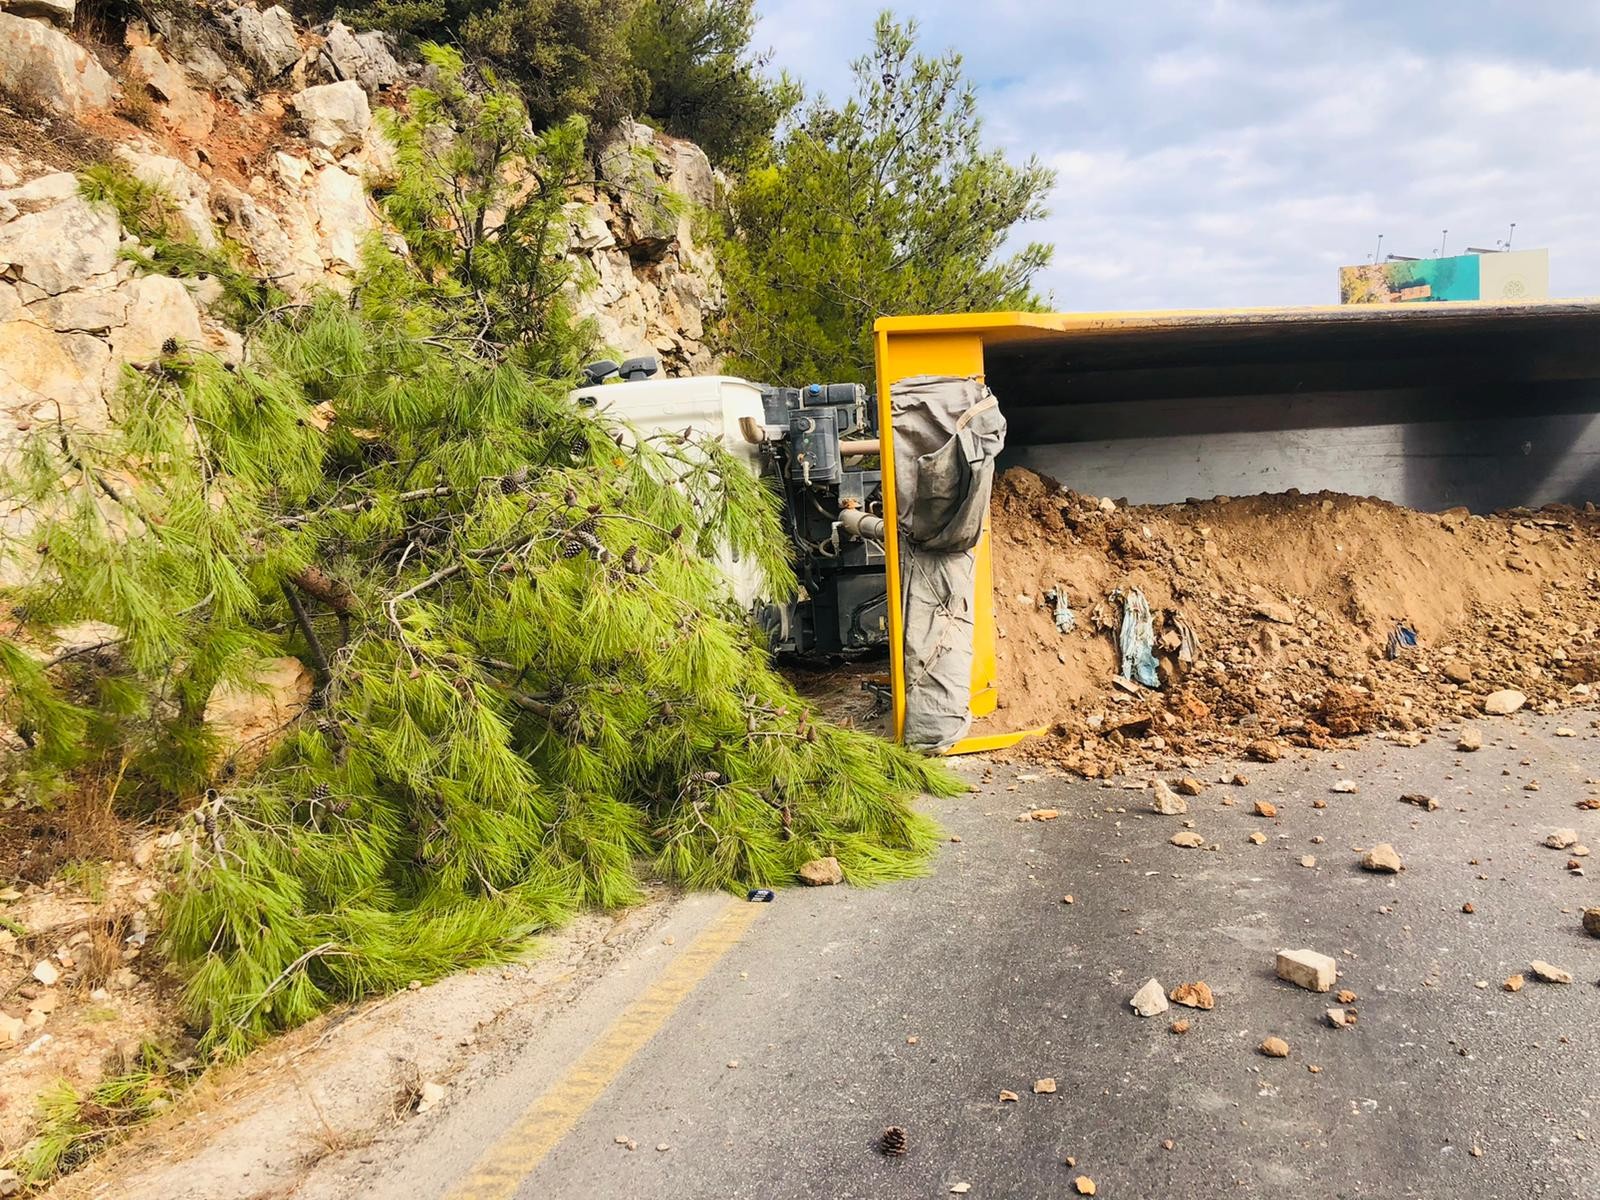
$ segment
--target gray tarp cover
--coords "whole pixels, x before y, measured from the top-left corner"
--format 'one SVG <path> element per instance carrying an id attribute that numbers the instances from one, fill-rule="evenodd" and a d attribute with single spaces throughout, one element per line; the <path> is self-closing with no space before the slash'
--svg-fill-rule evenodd
<path id="1" fill-rule="evenodd" d="M 1004 444 L 1006 424 L 994 397 L 980 380 L 970 378 L 917 375 L 891 386 L 894 470 L 900 542 L 906 703 L 905 743 L 922 749 L 943 749 L 960 740 L 970 728 L 970 686 L 973 652 L 975 553 L 990 500 L 996 458 Z"/>

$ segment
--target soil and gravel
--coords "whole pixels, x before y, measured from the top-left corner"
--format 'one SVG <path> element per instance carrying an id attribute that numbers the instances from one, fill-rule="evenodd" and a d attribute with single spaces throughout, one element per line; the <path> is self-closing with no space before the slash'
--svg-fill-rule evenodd
<path id="1" fill-rule="evenodd" d="M 1600 519 L 1592 505 L 1474 515 L 1461 508 L 1430 515 L 1374 499 L 1329 493 L 1224 497 L 1164 506 L 1130 506 L 1079 494 L 1026 469 L 1012 469 L 998 479 L 992 509 L 1000 710 L 980 726 L 991 730 L 1048 729 L 1011 752 L 1018 757 L 1049 760 L 1090 778 L 1239 752 L 1270 760 L 1287 744 L 1322 747 L 1359 732 L 1412 742 L 1440 721 L 1482 713 L 1491 694 L 1515 690 L 1529 709 L 1548 712 L 1583 700 L 1600 674 Z M 1121 676 L 1118 640 L 1123 595 L 1141 591 L 1152 611 L 1161 687 L 1148 689 Z M 1064 588 L 1074 614 L 1075 628 L 1061 633 L 1047 592 Z M 1416 632 L 1415 646 L 1394 645 L 1401 627 Z"/>

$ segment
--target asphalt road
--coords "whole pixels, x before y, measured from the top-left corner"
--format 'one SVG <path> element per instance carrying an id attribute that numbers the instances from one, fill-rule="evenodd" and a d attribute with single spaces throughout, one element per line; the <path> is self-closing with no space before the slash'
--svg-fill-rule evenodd
<path id="1" fill-rule="evenodd" d="M 1581 878 L 1541 839 L 1566 825 L 1600 848 L 1600 814 L 1574 808 L 1600 774 L 1600 745 L 1585 713 L 1489 722 L 1483 751 L 1460 755 L 1447 734 L 1410 749 L 1382 743 L 1243 769 L 1249 786 L 1209 785 L 1184 818 L 1153 816 L 1147 794 L 1056 778 L 1017 782 L 1018 767 L 997 766 L 980 792 L 933 807 L 952 839 L 928 879 L 872 890 L 789 890 L 711 953 L 701 937 L 743 904 L 699 897 L 678 908 L 634 961 L 600 981 L 532 1043 L 503 1052 L 479 1078 L 457 1082 L 443 1106 L 360 1156 L 334 1191 L 354 1196 L 897 1198 L 946 1196 L 965 1183 L 971 1197 L 1070 1197 L 1081 1174 L 1105 1197 L 1600 1197 L 1600 942 L 1582 934 L 1579 912 L 1600 900 L 1600 865 Z M 1334 955 L 1360 1021 L 1336 1030 L 1323 1017 L 1333 1000 L 1274 979 L 1275 949 L 1306 946 Z M 1209 982 L 1217 1007 L 1138 1018 L 1127 1000 L 1146 979 Z M 637 1006 L 676 962 L 699 953 L 701 978 L 675 990 L 642 1027 Z M 1571 969 L 1574 985 L 1529 982 L 1513 995 L 1501 983 L 1536 958 Z M 1397 877 L 1361 872 L 1358 848 L 1391 841 L 1407 864 Z M 885 1125 L 905 1127 L 910 1153 L 887 1159 L 874 1146 Z M 1218 849 L 1179 849 L 1167 843 L 1186 818 Z M 1269 1034 L 1291 1044 L 1287 1060 L 1256 1052 Z M 1054 821 L 1016 821 L 1029 805 L 1060 809 Z M 1441 802 L 1431 813 L 1398 798 L 1424 792 Z M 486 1153 L 511 1174 L 484 1182 Z M 1257 799 L 1278 805 L 1275 820 L 1251 814 Z M 1342 778 L 1359 783 L 1353 796 L 1329 791 Z M 1034 1081 L 1049 1077 L 1055 1094 L 1033 1094 Z"/>

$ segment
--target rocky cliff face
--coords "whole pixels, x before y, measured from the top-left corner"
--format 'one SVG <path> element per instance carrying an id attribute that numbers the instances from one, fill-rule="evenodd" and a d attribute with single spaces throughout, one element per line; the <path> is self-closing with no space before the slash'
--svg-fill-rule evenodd
<path id="1" fill-rule="evenodd" d="M 420 67 L 400 61 L 384 35 L 354 32 L 340 23 L 303 28 L 285 8 L 203 3 L 115 27 L 106 41 L 72 33 L 74 0 L 0 0 L 0 458 L 31 426 L 58 418 L 89 429 L 102 424 L 123 365 L 151 362 L 169 340 L 238 360 L 245 345 L 214 309 L 220 290 L 213 280 L 141 274 L 127 258 L 138 242 L 107 206 L 90 204 L 79 194 L 77 172 L 91 162 L 112 157 L 171 195 L 198 242 L 210 246 L 226 235 L 242 246 L 252 268 L 294 294 L 349 285 L 364 239 L 381 225 L 368 188 L 390 168 L 391 150 L 372 114 L 381 106 L 399 106 Z M 598 186 L 569 205 L 570 247 L 588 284 L 579 306 L 595 317 L 606 345 L 619 355 L 656 354 L 668 373 L 703 373 L 716 365 L 704 342 L 707 317 L 720 301 L 713 261 L 693 235 L 694 212 L 710 203 L 716 181 L 701 150 L 633 124 L 597 156 Z M 662 204 L 663 193 L 676 193 L 682 204 Z"/>

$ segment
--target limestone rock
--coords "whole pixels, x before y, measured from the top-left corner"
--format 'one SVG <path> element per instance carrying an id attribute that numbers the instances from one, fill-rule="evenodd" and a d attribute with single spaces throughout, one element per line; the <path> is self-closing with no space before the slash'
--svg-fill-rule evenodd
<path id="1" fill-rule="evenodd" d="M 1305 989 L 1320 992 L 1329 991 L 1334 985 L 1337 975 L 1337 963 L 1334 958 L 1307 948 L 1293 950 L 1279 950 L 1276 956 L 1275 971 L 1278 978 Z"/>
<path id="2" fill-rule="evenodd" d="M 370 93 L 390 87 L 401 79 L 402 72 L 389 47 L 387 36 L 378 31 L 354 32 L 340 21 L 333 21 L 325 31 L 322 58 L 336 79 L 356 81 Z"/>
<path id="3" fill-rule="evenodd" d="M 351 79 L 338 82 L 305 88 L 293 97 L 295 107 L 305 124 L 309 142 L 337 156 L 363 147 L 371 122 L 371 113 L 367 95 L 360 84 Z"/>
<path id="4" fill-rule="evenodd" d="M 1463 752 L 1474 752 L 1481 749 L 1483 745 L 1483 737 L 1481 731 L 1474 726 L 1469 725 L 1463 729 L 1456 744 L 1456 750 Z"/>
<path id="5" fill-rule="evenodd" d="M 1156 779 L 1153 784 L 1154 797 L 1152 803 L 1153 811 L 1160 815 L 1179 815 L 1187 813 L 1187 804 L 1184 798 L 1176 793 L 1164 780 Z"/>
<path id="6" fill-rule="evenodd" d="M 153 46 L 142 45 L 130 48 L 127 63 L 130 74 L 138 77 L 163 104 L 165 117 L 175 131 L 191 140 L 200 141 L 211 134 L 214 123 L 214 108 L 210 101 L 188 85 L 181 68 L 169 61 Z"/>
<path id="7" fill-rule="evenodd" d="M 1158 980 L 1152 978 L 1137 991 L 1130 1000 L 1131 1007 L 1140 1016 L 1146 1018 L 1157 1015 L 1168 1010 L 1169 1004 L 1164 990 Z"/>
<path id="8" fill-rule="evenodd" d="M 60 335 L 30 320 L 0 321 L 0 408 L 16 428 L 40 419 L 54 420 L 58 413 L 63 421 L 85 429 L 104 429 L 108 415 L 103 401 L 105 378 L 111 357 L 103 342 L 89 335 Z"/>
<path id="9" fill-rule="evenodd" d="M 1572 984 L 1573 976 L 1570 971 L 1541 960 L 1533 960 L 1530 964 L 1529 970 L 1534 977 L 1544 982 L 1559 984 Z"/>
<path id="10" fill-rule="evenodd" d="M 623 123 L 615 137 L 601 149 L 597 157 L 600 175 L 611 193 L 619 218 L 618 241 L 634 260 L 657 261 L 664 257 L 678 239 L 679 217 L 665 196 L 666 188 L 656 169 L 660 157 L 653 133 L 647 126 L 629 121 Z"/>
<path id="11" fill-rule="evenodd" d="M 1205 844 L 1205 840 L 1199 833 L 1192 831 L 1181 831 L 1172 835 L 1169 839 L 1170 844 L 1182 848 L 1199 848 Z"/>
<path id="12" fill-rule="evenodd" d="M 108 108 L 118 95 L 115 83 L 94 55 L 49 25 L 8 12 L 0 13 L 0 89 L 18 101 L 34 104 L 61 115 L 80 117 L 91 111 Z"/>
<path id="13" fill-rule="evenodd" d="M 1441 674 L 1449 681 L 1458 685 L 1463 685 L 1472 681 L 1472 671 L 1468 665 L 1458 660 L 1452 660 L 1445 663 L 1441 668 Z"/>
<path id="14" fill-rule="evenodd" d="M 1363 855 L 1360 864 L 1364 870 L 1377 873 L 1399 873 L 1403 868 L 1403 861 L 1390 843 L 1380 843 L 1369 850 Z"/>
<path id="15" fill-rule="evenodd" d="M 1582 915 L 1582 927 L 1587 934 L 1592 937 L 1600 938 L 1600 907 L 1591 907 L 1585 909 Z"/>
<path id="16" fill-rule="evenodd" d="M 50 21 L 65 28 L 70 28 L 74 20 L 76 0 L 0 0 L 0 8 L 13 15 Z"/>
<path id="17" fill-rule="evenodd" d="M 55 965 L 46 959 L 36 962 L 31 971 L 32 977 L 46 988 L 54 987 L 61 977 L 61 970 Z"/>
<path id="18" fill-rule="evenodd" d="M 1204 980 L 1179 984 L 1170 993 L 1170 1000 L 1174 1003 L 1198 1009 L 1209 1010 L 1215 1007 L 1214 992 Z"/>
<path id="19" fill-rule="evenodd" d="M 267 751 L 276 735 L 306 707 L 313 690 L 313 677 L 297 657 L 281 657 L 262 660 L 247 684 L 220 683 L 207 699 L 204 719 L 217 738 L 224 753 L 238 753 L 241 757 L 255 759 Z"/>
<path id="20" fill-rule="evenodd" d="M 1543 843 L 1546 847 L 1554 849 L 1565 849 L 1579 842 L 1579 833 L 1573 828 L 1562 828 L 1551 831 L 1545 838 Z"/>
<path id="21" fill-rule="evenodd" d="M 27 315 L 58 332 L 75 332 L 104 334 L 126 323 L 129 296 L 120 289 L 70 291 L 52 296 L 28 306 Z"/>
<path id="22" fill-rule="evenodd" d="M 1264 1056 L 1278 1058 L 1287 1058 L 1290 1053 L 1290 1047 L 1284 1039 L 1274 1036 L 1269 1036 L 1258 1047 L 1259 1052 Z"/>
<path id="23" fill-rule="evenodd" d="M 1518 711 L 1526 704 L 1527 698 L 1525 694 L 1514 689 L 1504 689 L 1493 692 L 1483 699 L 1483 712 L 1493 715 L 1509 715 Z"/>
<path id="24" fill-rule="evenodd" d="M 0 1047 L 21 1043 L 26 1031 L 24 1020 L 9 1015 L 0 1010 Z M 3 1173 L 0 1173 L 0 1184 L 4 1183 Z M 7 1195 L 4 1191 L 0 1188 L 0 1195 Z"/>
<path id="25" fill-rule="evenodd" d="M 1277 743 L 1267 739 L 1259 739 L 1250 743 L 1246 748 L 1247 756 L 1258 761 L 1270 763 L 1279 761 L 1282 757 L 1282 749 Z"/>
<path id="26" fill-rule="evenodd" d="M 799 880 L 807 886 L 830 886 L 842 883 L 844 878 L 841 866 L 835 857 L 829 856 L 810 861 L 801 866 L 798 872 Z"/>
<path id="27" fill-rule="evenodd" d="M 302 53 L 292 16 L 281 6 L 275 5 L 262 11 L 242 5 L 230 15 L 236 39 L 246 59 L 268 80 L 278 77 L 300 59 Z"/>
<path id="28" fill-rule="evenodd" d="M 337 166 L 329 165 L 318 170 L 312 186 L 311 199 L 315 212 L 322 256 L 332 266 L 343 266 L 353 270 L 359 266 L 361 245 L 366 235 L 377 223 L 362 180 Z"/>
<path id="29" fill-rule="evenodd" d="M 177 159 L 168 156 L 144 153 L 130 146 L 118 146 L 115 153 L 137 179 L 161 189 L 173 200 L 177 212 L 201 246 L 207 249 L 216 249 L 219 244 L 209 206 L 210 196 L 209 184 L 198 173 Z"/>
<path id="30" fill-rule="evenodd" d="M 126 320 L 122 327 L 114 331 L 111 339 L 112 353 L 121 362 L 144 365 L 160 358 L 165 344 L 170 340 L 180 347 L 200 347 L 204 340 L 198 307 L 181 279 L 152 275 L 138 277 L 125 286 L 129 301 Z"/>
<path id="31" fill-rule="evenodd" d="M 76 180 L 71 177 L 73 194 L 48 208 L 18 216 L 0 227 L 0 277 L 24 281 L 50 296 L 81 286 L 89 279 L 109 273 L 116 266 L 120 239 L 119 222 L 108 207 L 91 204 L 76 194 Z"/>

